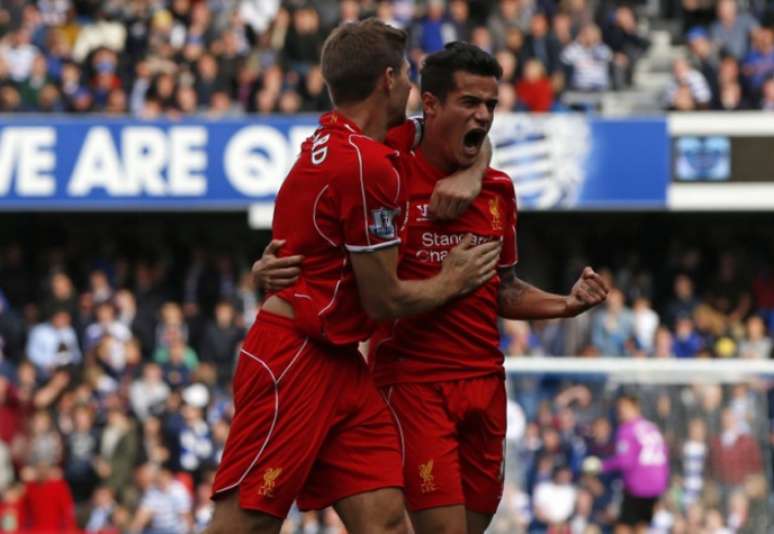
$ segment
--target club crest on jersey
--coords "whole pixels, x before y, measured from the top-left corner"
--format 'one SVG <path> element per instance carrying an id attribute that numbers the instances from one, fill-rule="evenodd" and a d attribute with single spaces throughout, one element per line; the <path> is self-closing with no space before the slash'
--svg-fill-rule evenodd
<path id="1" fill-rule="evenodd" d="M 273 492 L 276 486 L 276 481 L 279 476 L 283 470 L 282 468 L 269 468 L 264 472 L 263 479 L 263 485 L 259 488 L 258 493 L 263 496 L 268 497 L 274 497 Z"/>
<path id="2" fill-rule="evenodd" d="M 424 464 L 419 464 L 419 473 L 421 480 L 421 484 L 420 488 L 422 493 L 430 493 L 437 490 L 437 487 L 434 481 L 434 476 L 432 472 L 434 464 L 434 460 L 430 459 Z"/>
<path id="3" fill-rule="evenodd" d="M 396 236 L 395 220 L 399 214 L 400 209 L 395 209 L 379 208 L 371 210 L 371 223 L 368 228 L 371 234 L 381 239 L 394 239 Z"/>
<path id="4" fill-rule="evenodd" d="M 491 221 L 492 229 L 497 231 L 502 230 L 502 219 L 500 201 L 500 197 L 493 197 L 489 202 L 489 211 L 491 215 Z"/>

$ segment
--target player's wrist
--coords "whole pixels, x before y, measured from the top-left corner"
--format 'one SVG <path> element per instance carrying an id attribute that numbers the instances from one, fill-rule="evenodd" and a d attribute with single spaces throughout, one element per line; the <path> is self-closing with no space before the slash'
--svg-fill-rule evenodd
<path id="1" fill-rule="evenodd" d="M 571 318 L 579 315 L 582 311 L 580 304 L 572 295 L 568 295 L 563 298 L 563 309 L 562 316 L 565 318 Z"/>

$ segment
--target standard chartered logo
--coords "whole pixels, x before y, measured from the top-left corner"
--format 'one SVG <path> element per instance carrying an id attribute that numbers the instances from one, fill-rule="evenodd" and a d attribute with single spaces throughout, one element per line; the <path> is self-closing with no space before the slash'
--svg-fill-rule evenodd
<path id="1" fill-rule="evenodd" d="M 416 258 L 425 263 L 442 263 L 448 255 L 450 250 L 461 242 L 467 233 L 441 233 L 428 231 L 421 234 L 421 245 L 415 253 Z M 493 240 L 498 238 L 491 236 L 481 236 L 473 234 L 473 245 L 476 246 Z"/>

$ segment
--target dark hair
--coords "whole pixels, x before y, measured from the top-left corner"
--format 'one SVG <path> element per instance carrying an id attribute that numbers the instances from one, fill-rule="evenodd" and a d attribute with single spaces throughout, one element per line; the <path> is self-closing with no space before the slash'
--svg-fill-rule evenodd
<path id="1" fill-rule="evenodd" d="M 407 42 L 407 35 L 405 31 L 394 28 L 374 18 L 370 18 L 360 22 L 344 24 L 332 32 L 323 45 L 321 64 L 323 77 L 326 82 L 334 105 L 338 105 L 362 101 L 372 93 L 380 76 L 390 67 L 399 72 L 404 60 Z"/>
<path id="2" fill-rule="evenodd" d="M 468 43 L 456 41 L 446 45 L 444 50 L 428 55 L 425 60 L 421 72 L 421 92 L 429 92 L 444 102 L 449 92 L 455 89 L 454 73 L 460 71 L 482 76 L 493 76 L 499 81 L 502 75 L 502 69 L 498 62 L 493 56 L 474 45 Z"/>
<path id="3" fill-rule="evenodd" d="M 623 401 L 628 402 L 634 406 L 639 408 L 640 404 L 639 398 L 633 393 L 629 392 L 626 392 L 619 395 L 617 401 Z"/>

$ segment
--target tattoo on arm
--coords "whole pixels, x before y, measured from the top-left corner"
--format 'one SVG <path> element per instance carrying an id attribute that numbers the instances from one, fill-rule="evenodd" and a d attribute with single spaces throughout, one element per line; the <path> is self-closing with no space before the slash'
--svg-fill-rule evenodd
<path id="1" fill-rule="evenodd" d="M 519 279 L 515 272 L 514 266 L 509 268 L 500 270 L 500 285 L 498 289 L 498 309 L 514 309 L 524 296 L 528 287 L 526 283 Z"/>

